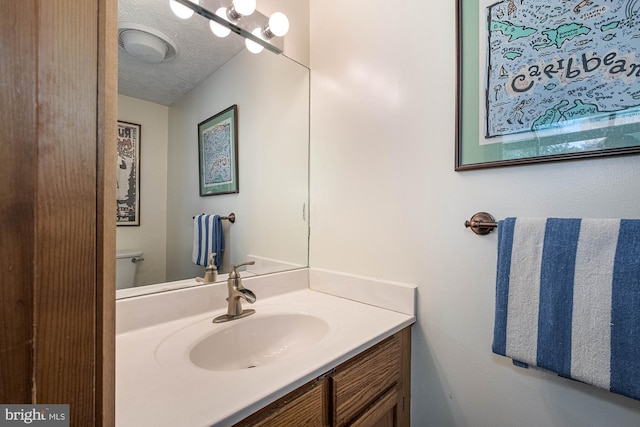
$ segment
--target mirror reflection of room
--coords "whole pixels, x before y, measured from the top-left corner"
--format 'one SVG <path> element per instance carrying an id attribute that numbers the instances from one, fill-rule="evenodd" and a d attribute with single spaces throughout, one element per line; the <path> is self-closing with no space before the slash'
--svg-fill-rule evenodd
<path id="1" fill-rule="evenodd" d="M 137 224 L 117 222 L 117 273 L 118 297 L 152 292 L 155 284 L 174 283 L 178 286 L 193 286 L 197 277 L 204 277 L 210 253 L 215 252 L 216 279 L 224 280 L 232 265 L 252 260 L 255 264 L 242 271 L 243 275 L 263 274 L 308 266 L 308 184 L 309 78 L 308 61 L 308 36 L 299 37 L 308 23 L 308 3 L 272 0 L 257 1 L 257 13 L 267 16 L 283 11 L 291 23 L 287 36 L 280 44 L 285 52 L 277 54 L 264 50 L 256 55 L 247 49 L 243 38 L 233 33 L 222 39 L 214 35 L 207 20 L 197 15 L 185 20 L 175 17 L 167 3 L 148 0 L 144 7 L 127 0 L 119 0 L 119 75 L 118 122 L 139 126 L 137 179 Z M 225 148 L 231 155 L 234 188 L 228 191 L 202 191 L 202 149 L 204 139 L 199 124 L 210 124 L 209 130 L 220 124 L 211 119 L 234 106 L 236 110 L 233 119 L 236 131 Z M 138 57 L 124 47 L 123 34 L 137 29 L 152 33 L 166 42 L 166 49 L 160 48 L 161 54 Z M 198 218 L 214 217 L 221 237 L 198 229 Z M 194 254 L 204 239 L 208 242 L 199 262 Z M 141 50 L 155 52 L 153 45 Z M 135 43 L 144 45 L 145 41 L 134 38 Z M 206 3 L 215 9 L 216 0 Z M 234 223 L 227 219 L 230 214 L 234 214 Z"/>

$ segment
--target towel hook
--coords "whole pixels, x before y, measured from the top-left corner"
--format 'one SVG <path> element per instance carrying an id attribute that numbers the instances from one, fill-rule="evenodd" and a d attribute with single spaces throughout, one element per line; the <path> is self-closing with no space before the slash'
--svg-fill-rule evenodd
<path id="1" fill-rule="evenodd" d="M 491 214 L 484 212 L 478 212 L 472 216 L 470 220 L 465 221 L 465 227 L 470 228 L 475 234 L 482 235 L 486 235 L 491 233 L 498 225 L 494 218 Z"/>

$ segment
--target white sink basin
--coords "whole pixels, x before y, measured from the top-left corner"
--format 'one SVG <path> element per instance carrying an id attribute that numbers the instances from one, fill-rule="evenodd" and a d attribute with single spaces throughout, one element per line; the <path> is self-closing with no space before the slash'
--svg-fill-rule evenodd
<path id="1" fill-rule="evenodd" d="M 306 314 L 292 313 L 288 314 L 278 314 L 256 317 L 250 317 L 233 321 L 225 328 L 208 335 L 201 340 L 190 350 L 189 357 L 191 362 L 202 368 L 215 371 L 228 371 L 252 368 L 279 362 L 291 356 L 305 352 L 310 350 L 326 336 L 329 330 L 329 325 L 321 318 Z"/>
<path id="2" fill-rule="evenodd" d="M 117 376 L 116 380 L 117 426 L 134 427 L 152 425 L 159 427 L 232 425 L 269 403 L 326 372 L 394 332 L 414 322 L 414 316 L 306 289 L 289 291 L 261 298 L 251 307 L 257 311 L 251 316 L 224 323 L 211 323 L 214 318 L 226 312 L 226 305 L 221 297 L 226 294 L 226 283 L 210 289 L 194 289 L 187 292 L 198 296 L 195 310 L 211 302 L 206 298 L 215 298 L 219 303 L 214 310 L 194 314 L 148 327 L 142 327 L 117 335 Z M 153 316 L 158 307 L 144 298 L 137 302 L 135 316 Z M 268 275 L 257 278 L 249 288 L 271 291 L 281 286 L 281 275 L 274 275 L 273 288 L 266 288 Z M 181 294 L 176 294 L 168 301 L 166 310 L 181 312 L 182 306 L 173 302 Z M 127 300 L 118 302 L 126 307 Z"/>

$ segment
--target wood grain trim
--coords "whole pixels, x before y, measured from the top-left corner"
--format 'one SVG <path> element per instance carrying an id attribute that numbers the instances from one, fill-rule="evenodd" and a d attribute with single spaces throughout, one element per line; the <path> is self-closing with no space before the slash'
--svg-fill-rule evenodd
<path id="1" fill-rule="evenodd" d="M 114 42 L 117 38 L 117 0 L 100 0 L 98 6 L 98 59 L 97 152 L 97 279 L 96 305 L 97 309 L 96 326 L 96 359 L 96 425 L 107 427 L 115 425 L 115 279 L 116 225 L 113 214 L 116 187 L 115 178 L 117 115 L 117 46 Z"/>
<path id="2" fill-rule="evenodd" d="M 33 267 L 33 258 L 35 254 L 35 211 L 34 200 L 37 189 L 35 172 L 38 166 L 37 151 L 37 86 L 36 82 L 37 60 L 37 27 L 33 24 L 37 18 L 37 9 L 35 0 L 16 1 L 3 1 L 0 16 L 0 31 L 4 59 L 0 61 L 0 156 L 2 163 L 0 170 L 0 255 L 0 403 L 14 404 L 32 401 L 33 380 L 32 375 L 33 363 L 32 346 L 34 335 L 33 285 L 35 278 Z"/>
<path id="3" fill-rule="evenodd" d="M 70 425 L 85 426 L 100 424 L 98 412 L 110 412 L 114 402 L 113 389 L 102 385 L 112 381 L 113 357 L 105 356 L 114 350 L 108 343 L 114 331 L 101 327 L 113 320 L 114 299 L 108 302 L 109 284 L 103 290 L 102 281 L 109 282 L 109 263 L 115 263 L 108 241 L 116 236 L 105 218 L 114 206 L 106 203 L 113 185 L 109 181 L 109 153 L 101 151 L 99 145 L 116 139 L 108 133 L 115 132 L 116 81 L 114 71 L 101 73 L 101 67 L 116 63 L 114 36 L 106 34 L 116 21 L 116 0 L 52 1 L 23 0 L 18 2 L 5 1 L 0 19 L 0 33 L 6 61 L 0 61 L 0 137 L 0 157 L 4 161 L 0 171 L 0 265 L 2 281 L 0 294 L 0 403 L 70 403 Z M 114 415 L 105 415 L 101 425 L 114 425 Z M 102 155 L 104 162 L 98 167 Z"/>
<path id="4" fill-rule="evenodd" d="M 397 427 L 410 427 L 411 423 L 410 413 L 411 391 L 411 363 L 412 341 L 411 337 L 412 331 L 412 327 L 407 327 L 397 334 L 400 340 L 400 346 L 402 350 L 401 357 L 401 374 L 400 381 L 397 386 L 398 396 Z"/>
<path id="5" fill-rule="evenodd" d="M 71 425 L 91 426 L 95 422 L 96 302 L 96 149 L 97 1 L 38 1 L 38 157 L 36 207 L 35 298 L 35 403 L 65 403 L 70 405 Z"/>

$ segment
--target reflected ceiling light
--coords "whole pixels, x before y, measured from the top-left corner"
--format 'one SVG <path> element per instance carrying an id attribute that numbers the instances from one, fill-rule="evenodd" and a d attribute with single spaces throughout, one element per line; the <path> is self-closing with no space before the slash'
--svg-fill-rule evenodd
<path id="1" fill-rule="evenodd" d="M 222 38 L 228 36 L 232 30 L 212 20 L 210 20 L 210 28 L 213 33 L 217 36 Z M 227 8 L 221 7 L 216 11 L 215 15 L 223 19 L 225 19 L 227 15 Z"/>
<path id="2" fill-rule="evenodd" d="M 174 0 L 170 0 L 170 6 L 172 10 L 175 15 L 182 19 L 187 19 L 191 17 L 194 13 L 194 11 L 185 5 L 181 4 Z M 190 0 L 193 4 L 199 5 L 200 0 Z"/>
<path id="3" fill-rule="evenodd" d="M 175 56 L 177 48 L 176 44 L 169 37 L 157 30 L 140 24 L 124 22 L 118 24 L 118 41 L 119 47 L 134 57 L 148 63 L 159 63 Z"/>

